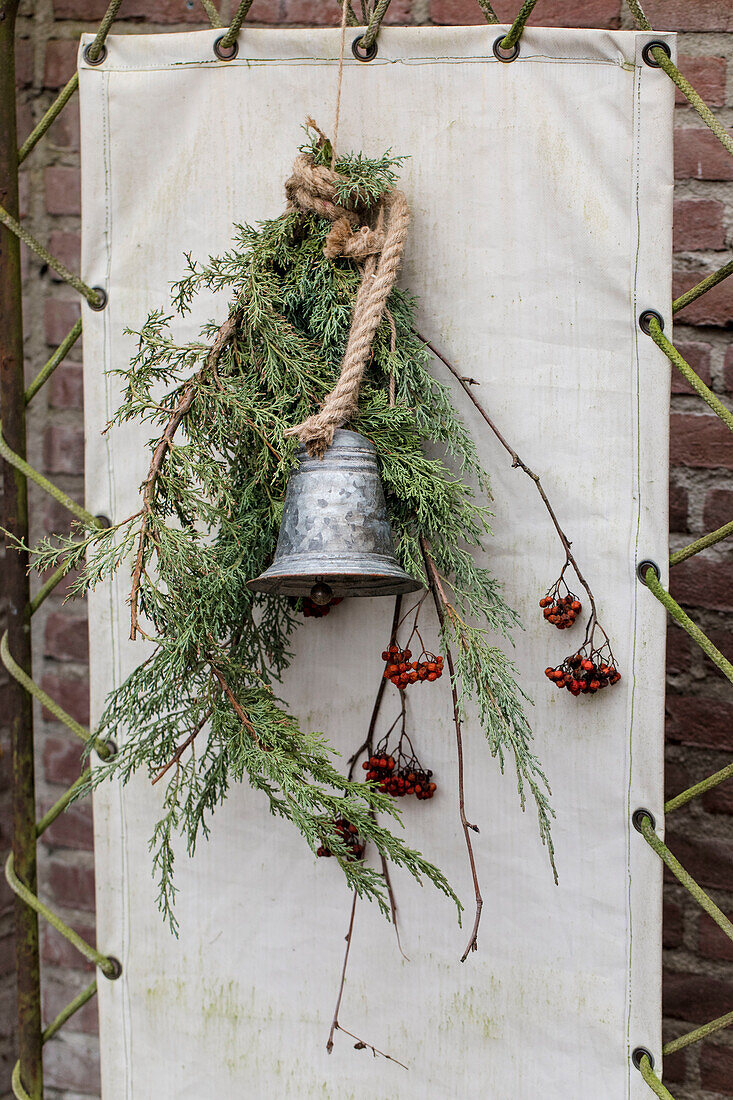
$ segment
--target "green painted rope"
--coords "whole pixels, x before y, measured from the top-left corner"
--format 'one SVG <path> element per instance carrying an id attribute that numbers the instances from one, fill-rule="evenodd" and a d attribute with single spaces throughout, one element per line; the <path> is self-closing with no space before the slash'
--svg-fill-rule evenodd
<path id="1" fill-rule="evenodd" d="M 6 211 L 4 207 L 0 206 L 0 221 L 33 251 L 65 281 L 85 297 L 92 306 L 101 306 L 102 301 L 96 291 L 87 285 L 83 280 L 68 269 L 62 262 L 57 259 L 13 217 Z"/>
<path id="2" fill-rule="evenodd" d="M 25 392 L 25 400 L 27 405 L 48 380 L 67 355 L 82 333 L 82 321 L 78 320 L 47 362 L 31 382 Z"/>
<path id="3" fill-rule="evenodd" d="M 20 1063 L 16 1062 L 12 1072 L 11 1083 L 14 1095 L 17 1100 L 34 1100 L 26 1091 L 20 1079 Z"/>
<path id="4" fill-rule="evenodd" d="M 223 27 L 223 23 L 215 6 L 212 0 L 201 0 L 201 3 L 210 21 L 211 26 L 218 29 Z"/>
<path id="5" fill-rule="evenodd" d="M 674 1098 L 654 1072 L 654 1071 L 648 1058 L 645 1054 L 640 1061 L 640 1070 L 642 1077 L 656 1095 L 662 1100 L 674 1100 Z"/>
<path id="6" fill-rule="evenodd" d="M 28 606 L 29 613 L 31 617 L 39 608 L 61 582 L 67 574 L 67 570 L 65 565 L 60 565 L 44 583 L 35 596 L 30 602 Z"/>
<path id="7" fill-rule="evenodd" d="M 661 47 L 655 47 L 650 52 L 659 65 L 681 91 L 702 120 L 729 153 L 733 156 L 733 139 L 726 129 L 716 117 L 699 94 L 683 75 Z"/>
<path id="8" fill-rule="evenodd" d="M 495 25 L 499 23 L 499 20 L 489 0 L 477 0 L 478 3 L 486 19 L 486 22 L 490 25 Z"/>
<path id="9" fill-rule="evenodd" d="M 36 824 L 36 834 L 39 838 L 63 812 L 77 796 L 82 788 L 87 784 L 91 776 L 91 769 L 87 768 L 79 777 Z"/>
<path id="10" fill-rule="evenodd" d="M 505 50 L 512 50 L 520 40 L 528 20 L 538 0 L 524 0 L 520 10 L 511 27 L 507 34 L 500 43 L 500 47 Z"/>
<path id="11" fill-rule="evenodd" d="M 67 570 L 65 565 L 61 565 L 55 570 L 38 591 L 36 595 L 29 603 L 29 612 L 31 616 L 36 612 L 67 574 Z"/>
<path id="12" fill-rule="evenodd" d="M 646 573 L 645 580 L 646 586 L 655 597 L 664 605 L 668 612 L 683 629 L 693 638 L 703 651 L 717 666 L 729 680 L 733 684 L 733 665 L 713 644 L 707 636 L 689 617 L 679 605 L 660 583 L 654 571 L 650 566 Z"/>
<path id="13" fill-rule="evenodd" d="M 366 30 L 359 43 L 360 47 L 366 50 L 370 49 L 376 40 L 378 34 L 383 20 L 389 7 L 391 0 L 378 0 L 373 11 Z"/>
<path id="14" fill-rule="evenodd" d="M 695 798 L 714 788 L 729 778 L 733 777 L 733 762 L 717 772 L 687 789 L 665 803 L 665 813 L 668 814 L 686 804 Z"/>
<path id="15" fill-rule="evenodd" d="M 653 316 L 648 323 L 649 335 L 655 343 L 665 354 L 668 358 L 712 411 L 733 431 L 733 414 L 720 400 L 699 377 L 664 334 L 658 320 Z M 733 272 L 733 263 L 730 268 Z"/>
<path id="16" fill-rule="evenodd" d="M 638 0 L 627 0 L 627 5 L 639 29 L 652 31 L 652 28 Z"/>
<path id="17" fill-rule="evenodd" d="M 72 944 L 79 953 L 89 961 L 100 968 L 107 978 L 113 979 L 119 975 L 118 967 L 114 960 L 98 951 L 89 944 L 47 906 L 30 890 L 22 883 L 15 873 L 12 853 L 10 853 L 5 864 L 5 877 L 12 890 L 31 908 L 46 919 L 51 926 Z"/>
<path id="18" fill-rule="evenodd" d="M 94 516 L 71 498 L 9 447 L 0 431 L 0 454 L 8 463 L 16 468 L 27 478 L 31 480 L 86 525 L 93 528 L 101 527 L 100 521 Z"/>
<path id="19" fill-rule="evenodd" d="M 668 1055 L 695 1043 L 733 1024 L 733 1011 L 732 1011 L 666 1044 L 663 1048 L 663 1054 Z"/>
<path id="20" fill-rule="evenodd" d="M 650 817 L 644 814 L 639 823 L 639 830 L 649 845 L 663 861 L 678 880 L 731 941 L 733 941 L 733 925 L 709 896 L 689 874 L 654 830 Z"/>
<path id="21" fill-rule="evenodd" d="M 349 1 L 346 6 L 346 22 L 348 27 L 355 27 L 361 25 L 359 20 L 354 13 L 351 2 Z M 366 15 L 364 0 L 361 3 L 364 26 L 368 23 L 368 19 Z M 342 9 L 342 4 L 341 0 L 336 0 L 339 9 Z"/>
<path id="22" fill-rule="evenodd" d="M 227 49 L 235 44 L 243 23 L 250 9 L 253 0 L 241 0 L 229 27 L 222 37 L 221 42 L 222 48 Z"/>
<path id="23" fill-rule="evenodd" d="M 95 60 L 98 58 L 110 29 L 113 22 L 121 5 L 122 0 L 111 0 L 98 28 L 95 38 L 89 47 L 88 51 L 90 59 Z"/>
<path id="24" fill-rule="evenodd" d="M 67 83 L 21 146 L 18 152 L 18 164 L 22 163 L 38 142 L 44 135 L 64 108 L 78 87 L 78 73 L 74 73 Z M 94 40 L 89 47 L 89 55 L 93 60 L 98 57 L 121 4 L 121 0 L 112 0 L 101 22 Z"/>
<path id="25" fill-rule="evenodd" d="M 75 997 L 44 1030 L 42 1034 L 42 1041 L 45 1045 L 60 1029 L 66 1021 L 70 1018 L 97 993 L 97 984 L 96 979 Z"/>
<path id="26" fill-rule="evenodd" d="M 725 539 L 733 534 L 733 521 L 730 521 L 714 531 L 709 533 L 683 548 L 671 554 L 669 560 L 671 566 L 678 564 L 685 560 Z"/>
<path id="27" fill-rule="evenodd" d="M 78 72 L 75 72 L 18 150 L 18 164 L 22 163 L 38 142 L 45 134 L 66 105 L 78 87 Z"/>
<path id="28" fill-rule="evenodd" d="M 14 659 L 10 653 L 8 642 L 8 634 L 7 629 L 3 634 L 0 643 L 0 660 L 16 681 L 20 683 L 28 693 L 34 697 L 60 721 L 64 724 L 81 740 L 85 743 L 89 740 L 90 732 L 65 711 L 41 688 L 34 682 Z"/>
<path id="29" fill-rule="evenodd" d="M 730 261 L 715 272 L 708 276 L 674 301 L 673 300 L 672 309 L 674 315 L 718 284 L 723 281 L 733 273 L 733 261 Z"/>
<path id="30" fill-rule="evenodd" d="M 652 55 L 657 63 L 683 93 L 703 121 L 715 135 L 729 153 L 733 154 L 733 139 L 712 112 L 700 95 L 674 64 L 661 47 L 657 47 L 651 50 Z M 653 29 L 638 0 L 627 0 L 627 4 L 638 28 L 647 31 L 652 31 Z"/>

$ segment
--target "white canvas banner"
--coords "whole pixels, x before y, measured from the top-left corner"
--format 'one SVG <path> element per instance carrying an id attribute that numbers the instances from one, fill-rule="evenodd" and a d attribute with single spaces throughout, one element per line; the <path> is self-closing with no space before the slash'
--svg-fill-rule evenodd
<path id="1" fill-rule="evenodd" d="M 409 1067 L 357 1050 L 342 1032 L 330 1057 L 325 1046 L 339 982 L 351 900 L 334 860 L 315 860 L 293 826 L 270 817 L 265 797 L 243 784 L 214 815 L 210 841 L 176 861 L 180 939 L 170 936 L 156 909 L 148 843 L 163 795 L 142 775 L 123 790 L 111 783 L 95 795 L 98 943 L 122 961 L 123 977 L 99 988 L 104 1100 L 220 1100 L 333 1097 L 342 1100 L 531 1100 L 647 1099 L 648 1091 L 629 1055 L 646 1045 L 660 1064 L 661 865 L 630 822 L 634 808 L 646 805 L 662 827 L 664 611 L 635 578 L 638 559 L 667 560 L 668 363 L 636 322 L 641 309 L 658 308 L 670 329 L 672 84 L 642 60 L 645 33 L 528 29 L 514 64 L 498 63 L 491 50 L 501 27 L 384 29 L 375 61 L 361 65 L 346 51 L 339 148 L 408 154 L 400 179 L 414 213 L 401 282 L 419 297 L 419 328 L 468 377 L 509 441 L 541 477 L 596 595 L 624 679 L 612 689 L 576 699 L 550 685 L 543 672 L 573 650 L 582 628 L 561 635 L 543 621 L 538 603 L 565 559 L 534 485 L 512 463 L 459 389 L 454 394 L 493 479 L 495 522 L 486 558 L 522 619 L 514 657 L 529 696 L 537 749 L 552 786 L 559 885 L 554 885 L 532 807 L 520 812 L 511 761 L 503 777 L 470 713 L 465 727 L 468 815 L 482 829 L 474 841 L 485 904 L 478 951 L 459 963 L 467 936 L 449 900 L 394 873 L 405 959 L 376 907 L 359 903 L 339 1023 Z M 307 114 L 332 127 L 339 49 L 338 30 L 245 30 L 234 62 L 213 59 L 214 32 L 109 38 L 105 62 L 92 68 L 80 60 L 83 176 L 83 278 L 110 295 L 105 311 L 84 313 L 87 508 L 119 520 L 134 512 L 148 463 L 148 426 L 101 432 L 120 400 L 120 378 L 136 346 L 124 327 L 140 328 L 150 309 L 167 307 L 170 283 L 184 274 L 183 250 L 200 260 L 227 250 L 234 224 L 277 216 Z M 301 625 L 283 692 L 307 728 L 324 730 L 346 759 L 363 738 L 383 664 L 392 600 L 348 600 L 326 618 Z M 447 677 L 408 700 L 421 754 L 439 784 L 434 801 L 402 806 L 406 839 L 447 872 L 472 918 L 472 887 L 458 815 L 454 737 Z M 90 599 L 92 716 L 147 652 L 129 639 L 129 576 L 123 575 Z M 209 298 L 175 332 L 194 340 L 202 323 L 226 316 L 226 302 Z M 379 731 L 397 715 L 397 695 L 390 687 Z"/>

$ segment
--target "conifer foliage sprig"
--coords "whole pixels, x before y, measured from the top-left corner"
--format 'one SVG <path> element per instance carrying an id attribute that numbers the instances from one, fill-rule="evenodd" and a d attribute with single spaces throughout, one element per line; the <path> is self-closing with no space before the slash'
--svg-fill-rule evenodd
<path id="1" fill-rule="evenodd" d="M 78 529 L 66 538 L 44 540 L 35 550 L 35 566 L 80 570 L 70 588 L 79 595 L 133 562 L 133 633 L 152 641 L 152 652 L 109 698 L 95 736 L 112 737 L 120 747 L 117 755 L 94 769 L 94 784 L 115 776 L 125 784 L 140 768 L 165 785 L 163 811 L 151 841 L 160 907 L 175 929 L 172 838 L 182 833 L 190 854 L 209 829 L 211 815 L 234 783 L 246 782 L 298 828 L 313 851 L 324 845 L 337 857 L 350 888 L 386 907 L 383 875 L 349 853 L 334 823 L 346 819 L 384 857 L 455 897 L 443 874 L 380 823 L 378 813 L 400 823 L 394 801 L 368 783 L 351 782 L 340 773 L 325 734 L 304 731 L 275 694 L 277 682 L 291 659 L 291 638 L 298 616 L 288 599 L 252 593 L 245 585 L 271 564 L 296 445 L 284 432 L 311 414 L 336 382 L 361 274 L 353 260 L 324 258 L 323 245 L 332 224 L 314 215 L 289 212 L 255 226 L 239 226 L 229 251 L 202 264 L 187 256 L 187 273 L 173 289 L 172 312 L 153 311 L 137 333 L 138 349 L 128 368 L 119 372 L 124 394 L 109 428 L 132 421 L 150 424 L 154 474 L 143 484 L 141 510 L 103 530 Z M 530 791 L 536 802 L 542 838 L 551 846 L 547 781 L 531 748 L 531 736 L 513 666 L 481 631 L 508 636 L 517 622 L 496 581 L 471 554 L 490 532 L 490 513 L 482 500 L 489 488 L 472 439 L 453 408 L 448 390 L 429 374 L 427 349 L 413 331 L 415 302 L 406 290 L 393 289 L 377 336 L 353 427 L 375 444 L 398 555 L 405 570 L 427 584 L 420 540 L 429 542 L 437 571 L 451 591 L 456 615 L 447 619 L 463 699 L 473 697 L 494 756 L 514 758 L 520 793 Z M 340 200 L 367 218 L 369 209 L 393 182 L 401 158 L 349 156 L 335 162 L 344 180 Z M 226 325 L 208 322 L 196 342 L 180 343 L 174 325 L 201 293 L 226 293 L 230 302 Z M 331 152 L 318 137 L 307 147 L 317 161 L 329 162 Z"/>

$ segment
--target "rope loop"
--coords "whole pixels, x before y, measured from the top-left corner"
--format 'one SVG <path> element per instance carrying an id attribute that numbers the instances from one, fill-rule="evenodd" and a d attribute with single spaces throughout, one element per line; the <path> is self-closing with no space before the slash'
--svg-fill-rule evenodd
<path id="1" fill-rule="evenodd" d="M 506 36 L 501 40 L 500 45 L 501 49 L 508 52 L 513 50 L 519 43 L 528 20 L 538 0 L 525 0 L 519 12 Z M 501 60 L 508 60 L 506 58 L 500 58 Z M 498 56 L 494 48 L 495 55 Z"/>
<path id="2" fill-rule="evenodd" d="M 371 60 L 376 54 L 376 40 L 383 20 L 389 7 L 391 0 L 378 0 L 370 18 L 367 28 L 363 36 L 361 37 L 360 46 L 364 53 L 370 53 L 374 47 L 374 53 L 367 57 L 359 57 L 352 45 L 352 49 L 359 60 Z"/>
<path id="3" fill-rule="evenodd" d="M 335 189 L 341 178 L 333 169 L 315 164 L 311 153 L 301 153 L 294 162 L 292 174 L 285 186 L 289 209 L 315 214 L 333 222 L 322 251 L 329 260 L 344 256 L 363 265 L 363 272 L 355 300 L 352 320 L 339 378 L 334 388 L 324 399 L 321 409 L 302 423 L 287 430 L 285 436 L 296 436 L 312 456 L 322 457 L 332 440 L 334 431 L 354 416 L 358 409 L 358 395 L 371 352 L 372 342 L 384 314 L 387 299 L 396 281 L 408 232 L 410 213 L 405 195 L 397 189 L 385 192 L 369 213 L 369 224 L 363 224 L 358 212 L 338 203 Z"/>
<path id="4" fill-rule="evenodd" d="M 241 0 L 230 25 L 224 35 L 217 39 L 214 48 L 216 56 L 223 60 L 232 60 L 236 53 L 227 57 L 222 55 L 223 52 L 228 51 L 235 46 L 240 30 L 252 4 L 252 0 Z M 221 52 L 217 52 L 217 45 L 218 47 Z"/>

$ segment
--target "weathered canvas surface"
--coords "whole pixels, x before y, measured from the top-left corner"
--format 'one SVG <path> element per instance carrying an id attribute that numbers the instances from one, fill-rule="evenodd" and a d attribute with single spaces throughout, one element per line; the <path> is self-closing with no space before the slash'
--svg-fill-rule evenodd
<path id="1" fill-rule="evenodd" d="M 642 308 L 667 310 L 670 299 L 672 84 L 641 60 L 642 32 L 527 30 L 516 63 L 500 65 L 491 52 L 497 28 L 385 29 L 372 64 L 345 61 L 340 147 L 409 154 L 401 180 L 415 214 L 402 281 L 420 297 L 420 327 L 480 388 L 481 398 L 527 462 L 541 474 L 599 600 L 624 678 L 614 689 L 576 700 L 548 684 L 542 671 L 569 652 L 574 637 L 545 626 L 536 603 L 563 564 L 561 550 L 532 484 L 509 461 L 461 393 L 455 393 L 493 477 L 496 520 L 488 557 L 525 626 L 515 645 L 521 681 L 532 698 L 537 750 L 552 782 L 560 886 L 553 883 L 532 810 L 520 813 L 510 764 L 502 778 L 475 721 L 467 721 L 467 810 L 482 832 L 475 842 L 485 901 L 479 951 L 460 965 L 465 937 L 449 901 L 394 875 L 406 961 L 377 910 L 359 904 L 341 1023 L 410 1067 L 373 1058 L 340 1035 L 329 1058 L 325 1044 L 338 984 L 350 903 L 335 861 L 313 859 L 293 827 L 269 818 L 264 799 L 245 786 L 234 790 L 193 862 L 177 859 L 181 939 L 173 940 L 156 913 L 147 844 L 161 795 L 143 776 L 122 791 L 110 785 L 95 796 L 99 945 L 123 961 L 123 978 L 99 989 L 104 1100 L 284 1098 L 492 1100 L 618 1100 L 649 1095 L 628 1056 L 641 1043 L 659 1059 L 661 864 L 630 825 L 638 804 L 662 817 L 664 611 L 634 579 L 639 558 L 667 559 L 668 363 L 635 323 Z M 123 328 L 139 326 L 183 270 L 183 249 L 202 259 L 227 248 L 232 224 L 276 215 L 306 114 L 332 127 L 339 32 L 244 30 L 235 63 L 213 61 L 214 32 L 109 38 L 105 64 L 81 68 L 84 226 L 83 277 L 110 293 L 106 311 L 84 313 L 87 507 L 120 518 L 133 512 L 147 464 L 145 429 L 100 434 L 118 400 L 118 380 L 105 372 L 126 365 L 135 344 Z M 326 731 L 346 757 L 361 740 L 379 678 L 392 601 L 347 601 L 325 620 L 303 624 L 284 692 L 305 723 Z M 437 774 L 438 797 L 403 808 L 407 838 L 447 871 L 471 913 L 472 892 L 457 812 L 454 745 L 447 678 L 408 699 L 423 756 Z M 146 652 L 128 641 L 127 579 L 123 577 L 91 598 L 92 713 Z M 223 318 L 224 302 L 199 303 L 181 331 L 193 336 L 208 317 Z M 396 714 L 396 692 L 386 702 L 384 721 Z"/>

